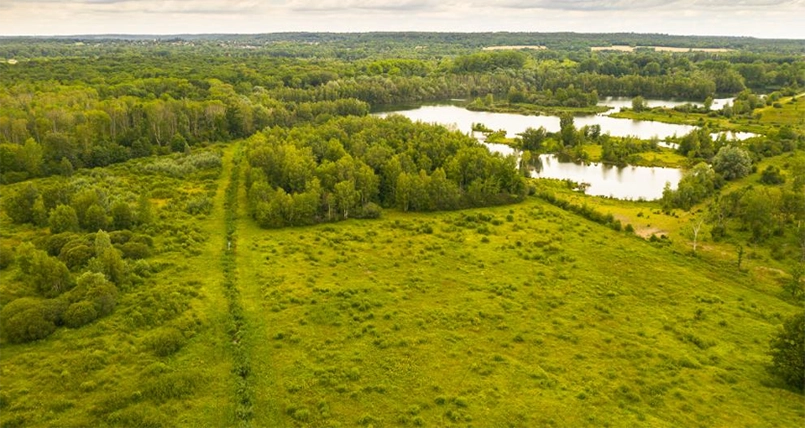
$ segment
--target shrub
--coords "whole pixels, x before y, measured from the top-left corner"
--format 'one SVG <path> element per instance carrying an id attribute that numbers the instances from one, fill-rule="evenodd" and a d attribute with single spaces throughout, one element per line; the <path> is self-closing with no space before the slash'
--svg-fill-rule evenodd
<path id="1" fill-rule="evenodd" d="M 132 231 L 126 230 L 119 230 L 117 231 L 109 232 L 109 236 L 111 244 L 124 244 L 128 242 L 132 239 L 133 235 Z"/>
<path id="2" fill-rule="evenodd" d="M 82 225 L 84 229 L 93 232 L 100 230 L 107 230 L 108 228 L 109 221 L 106 215 L 104 208 L 97 204 L 92 204 L 86 211 L 82 220 Z"/>
<path id="3" fill-rule="evenodd" d="M 59 205 L 50 213 L 49 220 L 49 225 L 52 233 L 56 234 L 71 231 L 78 231 L 79 225 L 77 214 L 73 207 L 66 205 Z"/>
<path id="4" fill-rule="evenodd" d="M 772 364 L 771 371 L 782 379 L 787 385 L 799 389 L 805 389 L 805 344 L 805 311 L 788 319 L 784 323 L 783 328 L 772 340 L 770 344 L 770 353 L 772 357 Z"/>
<path id="5" fill-rule="evenodd" d="M 48 256 L 46 252 L 27 247 L 18 254 L 18 262 L 23 273 L 28 281 L 41 293 L 47 297 L 54 297 L 73 287 L 73 282 L 68 268 L 63 262 L 56 258 Z"/>
<path id="6" fill-rule="evenodd" d="M 14 259 L 14 253 L 11 247 L 6 245 L 0 245 L 0 269 L 5 269 L 13 263 Z"/>
<path id="7" fill-rule="evenodd" d="M 67 326 L 73 328 L 77 328 L 87 324 L 95 320 L 98 316 L 94 306 L 91 302 L 85 301 L 80 301 L 69 306 L 67 310 L 64 314 L 64 321 Z"/>
<path id="8" fill-rule="evenodd" d="M 133 225 L 135 221 L 135 216 L 131 207 L 125 201 L 118 201 L 111 206 L 112 224 L 113 228 L 117 230 L 130 229 Z"/>
<path id="9" fill-rule="evenodd" d="M 713 158 L 713 167 L 714 171 L 721 174 L 726 180 L 730 180 L 744 177 L 750 173 L 752 165 L 752 160 L 748 153 L 742 149 L 734 146 L 723 146 Z"/>
<path id="10" fill-rule="evenodd" d="M 2 333 L 4 338 L 13 343 L 19 343 L 32 341 L 41 339 L 50 335 L 56 328 L 56 324 L 53 318 L 57 314 L 50 310 L 43 300 L 31 298 L 19 298 L 5 305 L 0 312 L 0 322 L 2 325 Z"/>
<path id="11" fill-rule="evenodd" d="M 179 330 L 171 327 L 159 329 L 146 338 L 146 345 L 156 356 L 164 357 L 173 354 L 183 347 L 185 343 L 185 338 Z"/>
<path id="12" fill-rule="evenodd" d="M 362 218 L 373 219 L 380 218 L 382 211 L 380 207 L 376 204 L 372 202 L 369 202 L 361 208 L 359 213 L 355 216 L 358 218 Z"/>
<path id="13" fill-rule="evenodd" d="M 77 281 L 79 287 L 85 290 L 85 299 L 93 305 L 98 317 L 102 317 L 112 313 L 116 304 L 118 292 L 116 286 L 107 280 L 103 274 L 97 273 L 85 272 Z"/>
<path id="14" fill-rule="evenodd" d="M 55 234 L 50 236 L 45 244 L 45 248 L 49 255 L 54 256 L 59 256 L 64 246 L 69 242 L 74 240 L 78 235 L 71 233 L 61 233 L 59 234 Z"/>
<path id="15" fill-rule="evenodd" d="M 187 202 L 185 210 L 188 213 L 192 215 L 204 214 L 208 214 L 211 212 L 213 205 L 212 201 L 205 195 L 201 195 L 192 199 Z"/>
<path id="16" fill-rule="evenodd" d="M 74 269 L 85 266 L 95 255 L 94 249 L 89 246 L 83 240 L 79 239 L 70 242 L 63 247 L 59 255 L 59 259 L 70 269 Z"/>
<path id="17" fill-rule="evenodd" d="M 771 185 L 782 184 L 785 182 L 785 178 L 778 167 L 771 165 L 769 165 L 762 171 L 761 176 L 759 181 L 764 184 Z"/>
<path id="18" fill-rule="evenodd" d="M 135 259 L 135 260 L 147 258 L 150 254 L 150 248 L 146 245 L 142 243 L 134 242 L 129 242 L 118 247 L 120 249 L 124 258 Z"/>

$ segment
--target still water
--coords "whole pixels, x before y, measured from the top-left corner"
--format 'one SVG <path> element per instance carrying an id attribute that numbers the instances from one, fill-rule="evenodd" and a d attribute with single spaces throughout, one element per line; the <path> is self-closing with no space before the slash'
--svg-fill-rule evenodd
<path id="1" fill-rule="evenodd" d="M 607 106 L 614 108 L 609 112 L 616 112 L 620 110 L 620 108 L 632 108 L 632 98 L 624 97 L 606 97 L 598 101 L 598 105 Z M 665 108 L 672 108 L 689 103 L 698 107 L 704 106 L 702 102 L 681 101 L 652 99 L 646 99 L 645 104 L 650 108 L 660 107 Z M 734 102 L 734 98 L 721 98 L 717 99 L 714 99 L 710 110 L 719 110 L 727 104 L 731 104 Z"/>
<path id="2" fill-rule="evenodd" d="M 506 129 L 508 138 L 513 138 L 530 127 L 535 128 L 543 127 L 550 132 L 556 132 L 560 130 L 560 121 L 558 116 L 534 116 L 515 114 L 471 111 L 461 107 L 446 105 L 435 105 L 431 106 L 423 106 L 412 109 L 393 112 L 379 113 L 378 116 L 384 117 L 390 114 L 400 114 L 414 121 L 440 124 L 469 134 L 473 123 L 481 123 L 493 130 Z M 574 123 L 577 128 L 596 124 L 601 125 L 601 133 L 608 133 L 613 136 L 635 136 L 641 139 L 649 139 L 656 136 L 661 140 L 675 135 L 682 136 L 696 128 L 693 126 L 614 118 L 603 115 L 575 116 Z"/>
<path id="3" fill-rule="evenodd" d="M 541 155 L 532 176 L 544 178 L 565 179 L 588 184 L 586 193 L 590 195 L 612 197 L 622 199 L 640 199 L 651 200 L 660 198 L 666 182 L 675 189 L 682 175 L 682 171 L 671 168 L 629 166 L 622 168 L 600 164 L 589 164 L 560 161 L 555 155 Z M 423 106 L 401 111 L 377 113 L 381 118 L 392 114 L 400 114 L 414 121 L 440 124 L 483 140 L 483 135 L 479 133 L 472 133 L 472 123 L 481 123 L 492 129 L 506 129 L 508 137 L 513 137 L 530 127 L 537 128 L 541 126 L 552 132 L 559 131 L 559 118 L 554 116 L 531 116 L 515 114 L 470 111 L 460 107 L 448 105 L 436 105 L 434 106 Z M 574 122 L 577 127 L 596 124 L 600 124 L 603 132 L 615 136 L 636 136 L 642 139 L 647 139 L 655 136 L 661 139 L 675 135 L 683 135 L 696 128 L 691 126 L 612 118 L 602 115 L 575 117 Z M 483 143 L 492 151 L 507 155 L 519 155 L 510 145 Z"/>
<path id="4" fill-rule="evenodd" d="M 672 168 L 629 166 L 621 168 L 602 164 L 587 164 L 568 161 L 561 161 L 556 155 L 544 154 L 539 156 L 539 160 L 530 176 L 540 178 L 567 179 L 580 183 L 585 183 L 589 185 L 585 193 L 589 195 L 611 197 L 620 199 L 645 200 L 652 200 L 661 198 L 665 183 L 669 183 L 674 190 L 682 176 L 682 171 Z M 504 155 L 519 155 L 516 151 L 508 145 L 484 142 L 490 151 L 500 153 Z"/>

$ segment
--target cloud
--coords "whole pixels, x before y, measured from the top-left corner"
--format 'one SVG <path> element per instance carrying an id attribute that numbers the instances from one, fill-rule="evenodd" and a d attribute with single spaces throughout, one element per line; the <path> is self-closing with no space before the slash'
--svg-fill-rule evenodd
<path id="1" fill-rule="evenodd" d="M 312 11 L 312 12 L 335 11 L 422 11 L 440 9 L 442 2 L 429 0 L 321 0 L 317 1 L 305 0 L 292 0 L 286 3 L 289 10 L 300 12 Z"/>
<path id="2" fill-rule="evenodd" d="M 678 34 L 713 34 L 770 37 L 805 38 L 805 0 L 0 0 L 0 34 L 90 34 L 117 33 L 150 34 L 205 33 L 260 33 L 286 31 L 515 31 L 541 32 L 562 31 L 591 32 L 644 32 Z"/>
<path id="3" fill-rule="evenodd" d="M 158 0 L 5 0 L 8 5 L 22 8 L 29 7 L 32 3 L 47 4 L 58 4 L 60 8 L 69 9 L 87 13 L 107 13 L 120 14 L 143 13 L 170 14 L 242 14 L 260 12 L 262 2 L 257 0 L 168 0 L 164 1 Z"/>

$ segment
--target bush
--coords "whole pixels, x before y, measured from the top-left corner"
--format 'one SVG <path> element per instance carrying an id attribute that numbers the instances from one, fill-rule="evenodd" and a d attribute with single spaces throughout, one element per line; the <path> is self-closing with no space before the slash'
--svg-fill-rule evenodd
<path id="1" fill-rule="evenodd" d="M 750 173 L 752 165 L 752 160 L 747 152 L 735 146 L 723 146 L 713 158 L 713 167 L 714 171 L 721 174 L 726 180 L 730 180 L 744 177 Z"/>
<path id="2" fill-rule="evenodd" d="M 156 356 L 164 357 L 173 354 L 183 347 L 185 343 L 185 338 L 179 330 L 174 328 L 168 327 L 156 331 L 146 338 L 146 345 Z"/>
<path id="3" fill-rule="evenodd" d="M 111 314 L 116 304 L 118 292 L 116 286 L 107 280 L 103 274 L 97 273 L 85 272 L 77 281 L 79 287 L 85 290 L 85 299 L 93 305 L 98 317 L 102 317 Z"/>
<path id="4" fill-rule="evenodd" d="M 19 298 L 5 305 L 0 312 L 0 322 L 2 326 L 2 334 L 4 338 L 13 343 L 19 343 L 37 340 L 47 337 L 55 331 L 56 325 L 54 317 L 60 316 L 56 307 L 48 307 L 45 301 L 32 298 Z"/>
<path id="5" fill-rule="evenodd" d="M 73 328 L 78 328 L 91 322 L 98 318 L 97 312 L 93 303 L 86 301 L 80 301 L 69 306 L 64 315 L 64 321 L 67 326 Z"/>
<path id="6" fill-rule="evenodd" d="M 74 285 L 68 268 L 63 262 L 56 258 L 48 256 L 46 252 L 28 247 L 18 255 L 18 262 L 23 273 L 28 281 L 41 293 L 47 297 L 54 297 L 70 289 Z"/>
<path id="7" fill-rule="evenodd" d="M 205 214 L 209 214 L 212 209 L 213 205 L 212 201 L 206 196 L 202 195 L 192 199 L 187 202 L 185 210 L 188 213 L 192 215 Z"/>
<path id="8" fill-rule="evenodd" d="M 100 230 L 107 230 L 108 228 L 109 220 L 106 215 L 104 208 L 97 204 L 92 204 L 86 211 L 83 218 L 82 226 L 87 230 L 93 232 Z"/>
<path id="9" fill-rule="evenodd" d="M 801 390 L 805 388 L 805 311 L 788 319 L 784 323 L 783 328 L 772 340 L 770 344 L 770 353 L 772 357 L 772 364 L 771 371 L 775 374 L 782 378 L 787 385 Z"/>
<path id="10" fill-rule="evenodd" d="M 124 258 L 135 259 L 142 259 L 147 258 L 150 254 L 150 248 L 146 245 L 142 243 L 134 242 L 129 242 L 118 247 L 120 249 Z"/>
<path id="11" fill-rule="evenodd" d="M 785 178 L 778 167 L 770 165 L 764 169 L 762 173 L 759 181 L 764 184 L 771 185 L 782 184 L 785 182 Z"/>
<path id="12" fill-rule="evenodd" d="M 52 235 L 48 238 L 46 243 L 45 248 L 49 255 L 54 256 L 59 256 L 59 255 L 66 244 L 72 241 L 78 237 L 78 235 L 71 233 L 61 233 Z"/>
<path id="13" fill-rule="evenodd" d="M 360 218 L 373 219 L 380 218 L 382 213 L 382 209 L 376 204 L 372 202 L 369 202 L 361 208 L 359 213 L 354 217 Z"/>
<path id="14" fill-rule="evenodd" d="M 109 232 L 110 243 L 117 245 L 120 244 L 124 244 L 128 242 L 132 239 L 133 235 L 132 231 L 126 230 L 121 230 L 117 231 Z"/>
<path id="15" fill-rule="evenodd" d="M 74 269 L 86 266 L 90 259 L 94 257 L 95 253 L 93 248 L 86 244 L 83 240 L 79 239 L 70 242 L 63 247 L 59 255 L 59 259 L 70 269 Z"/>
<path id="16" fill-rule="evenodd" d="M 125 201 L 117 201 L 111 208 L 112 222 L 113 228 L 117 230 L 130 229 L 133 225 L 135 221 L 134 213 L 130 206 Z"/>
<path id="17" fill-rule="evenodd" d="M 13 263 L 14 259 L 14 253 L 11 247 L 6 245 L 0 245 L 0 269 L 5 269 Z"/>
<path id="18" fill-rule="evenodd" d="M 77 214 L 73 207 L 66 205 L 59 205 L 50 213 L 49 222 L 51 233 L 56 234 L 71 231 L 78 231 L 79 225 Z"/>

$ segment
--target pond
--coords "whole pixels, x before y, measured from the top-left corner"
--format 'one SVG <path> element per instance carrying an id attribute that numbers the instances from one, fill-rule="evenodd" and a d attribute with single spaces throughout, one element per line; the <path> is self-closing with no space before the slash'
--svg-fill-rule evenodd
<path id="1" fill-rule="evenodd" d="M 609 112 L 616 112 L 623 108 L 632 108 L 632 98 L 624 97 L 606 97 L 598 101 L 598 105 L 603 106 L 608 106 L 614 108 Z M 680 105 L 689 104 L 699 107 L 703 106 L 703 102 L 666 100 L 654 99 L 646 99 L 645 104 L 650 108 L 662 107 L 663 108 L 673 108 Z M 734 102 L 734 98 L 721 98 L 717 99 L 714 99 L 710 110 L 719 110 L 727 104 L 731 104 Z"/>
<path id="2" fill-rule="evenodd" d="M 652 200 L 661 198 L 665 184 L 669 183 L 674 190 L 682 176 L 682 171 L 672 168 L 630 166 L 624 167 L 618 167 L 602 164 L 588 164 L 565 161 L 560 161 L 556 155 L 540 155 L 539 169 L 531 173 L 533 177 L 561 179 L 567 179 L 580 183 L 585 183 L 589 185 L 585 193 L 589 195 L 611 197 L 619 199 Z"/>
<path id="3" fill-rule="evenodd" d="M 590 195 L 612 197 L 620 199 L 636 199 L 652 200 L 660 198 L 665 184 L 669 183 L 674 190 L 682 176 L 682 171 L 671 168 L 626 166 L 622 168 L 600 164 L 589 164 L 560 161 L 555 155 L 541 155 L 531 176 L 542 178 L 567 179 L 588 185 L 586 193 Z M 481 123 L 492 129 L 506 129 L 508 137 L 513 137 L 530 127 L 536 128 L 542 126 L 553 132 L 559 131 L 559 118 L 554 116 L 532 116 L 513 114 L 469 111 L 461 107 L 450 105 L 429 105 L 399 111 L 375 113 L 382 118 L 392 114 L 400 114 L 414 121 L 440 124 L 476 137 L 492 151 L 507 155 L 519 155 L 514 148 L 503 144 L 486 143 L 482 133 L 472 133 L 472 123 Z M 656 136 L 661 139 L 675 135 L 683 135 L 696 128 L 692 126 L 613 118 L 601 115 L 574 117 L 576 127 L 597 124 L 601 125 L 602 132 L 608 132 L 615 137 L 631 135 L 646 139 Z"/>
<path id="4" fill-rule="evenodd" d="M 381 118 L 391 114 L 400 114 L 414 121 L 440 124 L 452 129 L 458 130 L 466 134 L 471 132 L 472 123 L 481 123 L 493 130 L 506 129 L 508 138 L 513 138 L 530 127 L 535 128 L 543 127 L 550 132 L 557 132 L 560 128 L 560 121 L 558 116 L 537 116 L 514 114 L 471 111 L 461 107 L 449 105 L 428 105 L 402 111 L 377 113 Z M 649 139 L 655 137 L 663 139 L 676 135 L 681 136 L 697 128 L 693 126 L 614 118 L 603 115 L 591 115 L 574 117 L 574 124 L 578 128 L 588 125 L 600 124 L 602 133 L 608 133 L 613 136 L 635 136 L 641 139 Z"/>
<path id="5" fill-rule="evenodd" d="M 674 190 L 683 174 L 682 170 L 671 168 L 630 166 L 624 167 L 618 167 L 597 163 L 588 164 L 563 160 L 553 154 L 544 154 L 539 156 L 539 161 L 535 162 L 530 176 L 538 178 L 566 179 L 589 185 L 584 193 L 589 195 L 611 197 L 619 199 L 646 200 L 652 200 L 661 198 L 665 184 L 669 183 Z M 516 151 L 508 145 L 482 142 L 490 151 L 508 155 L 519 155 Z"/>

